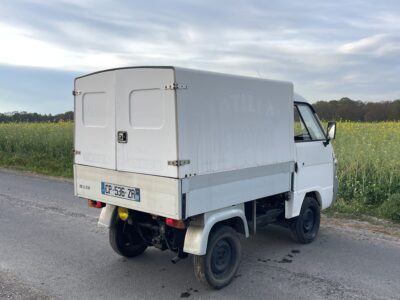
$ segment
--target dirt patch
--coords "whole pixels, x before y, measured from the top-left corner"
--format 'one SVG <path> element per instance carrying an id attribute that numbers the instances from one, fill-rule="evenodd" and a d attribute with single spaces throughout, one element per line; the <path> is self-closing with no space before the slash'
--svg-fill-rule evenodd
<path id="1" fill-rule="evenodd" d="M 368 220 L 358 220 L 339 217 L 335 217 L 323 215 L 321 217 L 321 222 L 323 226 L 328 227 L 337 228 L 348 231 L 361 231 L 367 234 L 371 234 L 376 237 L 400 242 L 400 225 L 395 223 L 375 218 L 369 217 L 368 216 Z"/>

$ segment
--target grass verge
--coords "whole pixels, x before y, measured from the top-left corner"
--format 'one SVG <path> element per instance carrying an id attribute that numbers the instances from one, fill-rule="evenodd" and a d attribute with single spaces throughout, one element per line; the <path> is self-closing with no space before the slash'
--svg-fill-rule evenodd
<path id="1" fill-rule="evenodd" d="M 73 124 L 69 122 L 63 123 L 14 123 L 0 124 L 0 167 L 34 172 L 45 175 L 68 177 L 72 177 L 73 173 L 72 169 L 73 159 L 73 155 L 72 151 L 73 145 Z"/>
<path id="2" fill-rule="evenodd" d="M 338 199 L 334 206 L 327 210 L 327 214 L 340 214 L 359 218 L 366 215 L 400 222 L 400 122 L 363 123 L 359 122 L 338 122 L 337 137 L 333 144 L 339 163 L 338 173 L 339 179 L 339 188 Z M 0 124 L 0 167 L 34 172 L 39 174 L 71 178 L 73 174 L 72 166 L 73 162 L 73 123 L 65 122 L 63 123 L 16 123 Z"/>

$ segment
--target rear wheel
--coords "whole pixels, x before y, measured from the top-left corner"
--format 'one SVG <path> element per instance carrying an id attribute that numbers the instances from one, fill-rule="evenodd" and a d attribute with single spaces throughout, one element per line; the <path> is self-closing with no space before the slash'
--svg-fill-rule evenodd
<path id="1" fill-rule="evenodd" d="M 195 255 L 193 261 L 195 274 L 198 280 L 206 286 L 215 289 L 221 289 L 230 283 L 233 279 L 239 266 L 241 257 L 241 245 L 238 235 L 234 229 L 228 226 L 219 226 L 210 235 L 208 243 L 206 255 L 198 256 Z"/>
<path id="2" fill-rule="evenodd" d="M 109 233 L 109 241 L 112 248 L 115 252 L 122 256 L 127 257 L 133 257 L 137 256 L 141 254 L 146 250 L 147 246 L 137 231 L 136 227 L 127 223 L 123 221 L 117 217 L 115 224 L 110 228 Z"/>
<path id="3" fill-rule="evenodd" d="M 306 196 L 303 202 L 301 209 L 300 215 L 292 220 L 290 224 L 290 228 L 292 232 L 294 239 L 301 243 L 305 244 L 310 243 L 315 239 L 319 230 L 320 224 L 320 208 L 316 200 L 312 197 Z"/>

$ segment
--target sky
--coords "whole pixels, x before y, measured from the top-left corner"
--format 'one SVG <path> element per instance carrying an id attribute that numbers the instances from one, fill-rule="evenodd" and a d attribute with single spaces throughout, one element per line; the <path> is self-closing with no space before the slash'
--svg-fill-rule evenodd
<path id="1" fill-rule="evenodd" d="M 298 0 L 196 1 L 163 0 L 158 1 L 76 0 L 1 0 L 0 5 L 0 112 L 23 111 L 55 114 L 74 109 L 72 93 L 74 78 L 95 71 L 110 68 L 140 65 L 170 65 L 294 82 L 296 91 L 312 103 L 319 100 L 339 99 L 345 96 L 355 100 L 374 101 L 400 99 L 400 1 L 351 0 L 319 1 Z"/>

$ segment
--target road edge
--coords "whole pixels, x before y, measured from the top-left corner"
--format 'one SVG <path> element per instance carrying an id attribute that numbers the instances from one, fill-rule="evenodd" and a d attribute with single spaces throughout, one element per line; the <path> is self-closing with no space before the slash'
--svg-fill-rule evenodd
<path id="1" fill-rule="evenodd" d="M 61 182 L 73 183 L 73 179 L 64 177 L 47 175 L 40 174 L 30 171 L 20 170 L 10 169 L 2 167 L 0 167 L 0 173 L 6 173 L 16 175 L 28 176 L 33 177 L 45 179 L 48 179 L 56 181 Z"/>

